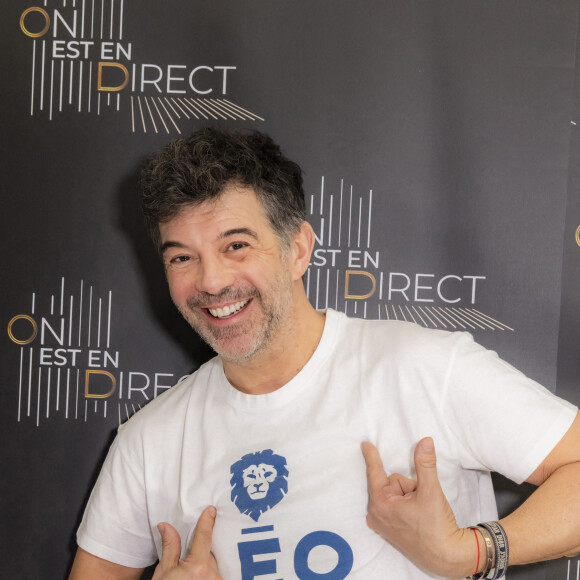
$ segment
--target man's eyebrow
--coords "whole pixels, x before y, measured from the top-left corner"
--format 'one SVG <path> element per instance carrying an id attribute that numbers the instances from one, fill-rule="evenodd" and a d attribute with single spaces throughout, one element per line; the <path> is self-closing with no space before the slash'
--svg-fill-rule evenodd
<path id="1" fill-rule="evenodd" d="M 162 254 L 167 250 L 171 248 L 185 248 L 185 245 L 179 242 L 175 241 L 167 241 L 161 245 L 160 250 L 161 254 Z"/>
<path id="2" fill-rule="evenodd" d="M 254 231 L 248 228 L 245 227 L 235 228 L 221 232 L 217 239 L 224 239 L 233 236 L 242 234 L 243 235 L 247 235 L 257 240 L 258 240 L 258 234 Z"/>

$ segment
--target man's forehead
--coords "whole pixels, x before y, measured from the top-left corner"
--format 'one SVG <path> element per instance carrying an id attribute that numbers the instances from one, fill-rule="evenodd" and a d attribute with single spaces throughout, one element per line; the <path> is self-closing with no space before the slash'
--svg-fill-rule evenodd
<path id="1" fill-rule="evenodd" d="M 261 202 L 252 189 L 248 188 L 235 187 L 229 189 L 217 198 L 205 201 L 199 204 L 184 205 L 171 219 L 159 224 L 162 245 L 172 240 L 175 235 L 186 232 L 199 232 L 210 233 L 205 228 L 210 228 L 212 237 L 216 241 L 232 235 L 244 234 L 257 238 L 259 233 L 265 229 L 272 229 Z"/>

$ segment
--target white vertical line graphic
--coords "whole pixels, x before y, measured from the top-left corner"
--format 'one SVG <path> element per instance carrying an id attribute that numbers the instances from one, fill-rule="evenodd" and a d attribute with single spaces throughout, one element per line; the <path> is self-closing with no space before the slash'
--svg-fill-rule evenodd
<path id="1" fill-rule="evenodd" d="M 347 246 L 350 247 L 351 241 L 351 233 L 352 213 L 352 202 L 353 188 L 351 185 L 350 192 L 349 215 L 348 239 Z"/>
<path id="2" fill-rule="evenodd" d="M 119 427 L 121 424 L 121 412 L 120 403 L 118 403 L 118 415 Z"/>
<path id="3" fill-rule="evenodd" d="M 324 176 L 322 176 L 321 181 L 320 204 L 320 212 L 321 216 L 323 214 L 323 210 L 324 192 L 324 186 L 325 180 Z"/>
<path id="4" fill-rule="evenodd" d="M 97 115 L 100 115 L 100 110 L 101 98 L 101 94 L 99 91 L 97 101 Z"/>
<path id="5" fill-rule="evenodd" d="M 85 0 L 82 0 L 81 19 L 81 38 L 84 38 L 85 17 Z"/>
<path id="6" fill-rule="evenodd" d="M 75 415 L 75 419 L 78 419 L 78 411 L 79 391 L 79 383 L 80 371 L 81 370 L 77 369 L 76 391 Z"/>
<path id="7" fill-rule="evenodd" d="M 96 398 L 94 401 L 94 412 L 96 413 L 98 409 L 98 407 L 97 402 L 98 402 Z"/>
<path id="8" fill-rule="evenodd" d="M 380 274 L 379 293 L 379 300 L 382 300 L 383 290 L 383 273 L 382 270 Z"/>
<path id="9" fill-rule="evenodd" d="M 121 97 L 120 93 L 117 93 L 117 111 L 120 111 L 120 95 Z"/>
<path id="10" fill-rule="evenodd" d="M 27 412 L 27 416 L 30 416 L 31 406 L 31 395 L 32 373 L 32 368 L 33 350 L 31 347 L 30 350 L 29 364 L 28 391 L 28 395 Z"/>
<path id="11" fill-rule="evenodd" d="M 355 316 L 357 313 L 357 309 L 358 303 L 355 299 L 354 304 L 354 312 Z"/>
<path id="12" fill-rule="evenodd" d="M 95 7 L 95 0 L 92 0 L 91 18 L 91 22 L 90 37 L 93 38 L 94 36 L 94 27 Z"/>
<path id="13" fill-rule="evenodd" d="M 56 400 L 56 411 L 59 411 L 60 393 L 61 372 L 61 367 L 58 367 L 57 372 L 57 379 Z"/>
<path id="14" fill-rule="evenodd" d="M 59 99 L 59 112 L 62 112 L 63 95 L 64 73 L 64 60 L 61 60 L 60 67 L 60 78 Z"/>
<path id="15" fill-rule="evenodd" d="M 101 0 L 101 16 L 100 33 L 100 37 L 101 41 L 103 37 L 103 29 L 104 23 L 103 19 L 104 13 L 104 0 Z"/>
<path id="16" fill-rule="evenodd" d="M 98 313 L 97 334 L 97 347 L 100 348 L 101 331 L 102 305 L 102 300 L 103 299 L 99 298 L 98 303 Z"/>
<path id="17" fill-rule="evenodd" d="M 84 281 L 82 279 L 81 281 L 80 291 L 79 308 L 79 327 L 78 342 L 78 346 L 81 346 L 81 338 L 82 322 L 82 318 L 83 296 L 83 285 Z"/>
<path id="18" fill-rule="evenodd" d="M 148 110 L 149 114 L 150 117 L 153 124 L 154 129 L 155 133 L 158 133 L 157 126 L 153 117 L 150 106 L 148 101 L 147 96 L 144 96 L 144 100 Z"/>
<path id="19" fill-rule="evenodd" d="M 360 247 L 361 229 L 362 209 L 362 198 L 363 197 L 359 198 L 359 211 L 358 228 L 357 247 Z"/>
<path id="20" fill-rule="evenodd" d="M 31 106 L 30 113 L 32 117 L 34 110 L 34 89 L 35 73 L 36 39 L 33 40 L 32 60 L 32 64 L 31 85 Z"/>
<path id="21" fill-rule="evenodd" d="M 42 41 L 42 53 L 41 76 L 40 99 L 40 110 L 43 110 L 44 98 L 44 81 L 45 59 L 45 49 L 46 41 Z"/>
<path id="22" fill-rule="evenodd" d="M 111 19 L 110 26 L 110 39 L 114 38 L 113 37 L 113 32 L 114 12 L 114 0 L 111 0 L 111 6 L 110 21 Z"/>
<path id="23" fill-rule="evenodd" d="M 92 315 L 92 291 L 93 289 L 91 285 L 90 287 L 89 300 L 89 310 L 88 319 L 87 340 L 87 346 L 90 346 L 91 323 Z"/>
<path id="24" fill-rule="evenodd" d="M 81 112 L 82 108 L 82 88 L 83 66 L 83 61 L 81 60 L 79 64 L 79 85 L 78 90 L 79 88 L 78 105 L 78 111 Z"/>
<path id="25" fill-rule="evenodd" d="M 92 79 L 92 66 L 93 64 L 91 60 L 89 63 L 88 85 L 88 112 L 92 111 L 91 110 L 91 99 Z"/>
<path id="26" fill-rule="evenodd" d="M 32 293 L 32 297 L 31 312 L 33 315 L 35 312 L 35 293 Z"/>
<path id="27" fill-rule="evenodd" d="M 19 385 L 19 389 L 18 412 L 18 422 L 20 422 L 21 418 L 21 414 L 22 392 L 22 387 L 23 365 L 23 352 L 24 350 L 22 346 L 20 349 L 20 362 Z"/>
<path id="28" fill-rule="evenodd" d="M 310 203 L 310 214 L 313 215 L 314 213 L 313 207 L 314 205 L 314 196 L 315 195 L 311 194 Z"/>
<path id="29" fill-rule="evenodd" d="M 123 26 L 124 6 L 124 0 L 121 0 L 120 4 L 119 17 L 120 15 L 119 30 L 119 40 L 122 40 L 123 36 Z"/>
<path id="30" fill-rule="evenodd" d="M 328 268 L 326 271 L 326 291 L 325 306 L 326 310 L 328 308 L 329 300 L 329 279 L 330 271 Z"/>
<path id="31" fill-rule="evenodd" d="M 144 134 L 145 133 L 147 132 L 144 118 L 142 104 L 141 106 L 141 101 L 140 97 L 138 97 L 138 101 L 141 117 Z"/>
<path id="32" fill-rule="evenodd" d="M 51 70 L 50 89 L 49 110 L 49 120 L 52 120 L 53 103 L 54 81 L 54 60 L 51 60 Z"/>
<path id="33" fill-rule="evenodd" d="M 567 580 L 569 580 L 570 576 L 571 561 L 569 560 L 568 559 L 567 572 Z"/>
<path id="34" fill-rule="evenodd" d="M 50 397 L 50 388 L 51 372 L 51 368 L 49 365 L 48 369 L 47 386 L 47 393 L 46 414 L 46 418 L 49 418 Z"/>
<path id="35" fill-rule="evenodd" d="M 576 580 L 580 580 L 580 560 L 578 560 L 577 563 L 577 567 Z"/>
<path id="36" fill-rule="evenodd" d="M 339 227 L 338 240 L 338 244 L 340 247 L 341 237 L 342 215 L 343 203 L 343 189 L 344 181 L 345 180 L 341 179 L 340 194 L 340 198 L 339 219 Z"/>
<path id="37" fill-rule="evenodd" d="M 87 419 L 87 411 L 88 407 L 87 400 L 85 397 L 84 406 L 84 420 L 86 423 Z"/>
<path id="38" fill-rule="evenodd" d="M 337 268 L 336 275 L 336 282 L 335 301 L 335 309 L 338 310 L 338 300 L 339 280 L 339 271 Z"/>
<path id="39" fill-rule="evenodd" d="M 60 315 L 62 316 L 64 312 L 64 287 L 65 279 L 63 276 L 61 279 L 61 288 L 60 307 Z"/>
<path id="40" fill-rule="evenodd" d="M 372 205 L 372 195 L 373 193 L 371 188 L 369 195 L 369 204 L 368 223 L 368 227 L 367 232 L 368 230 L 367 243 L 367 247 L 370 248 L 371 225 Z"/>
<path id="41" fill-rule="evenodd" d="M 110 345 L 111 318 L 112 296 L 112 291 L 109 291 L 108 312 L 107 334 L 107 341 L 106 345 L 108 349 Z"/>
<path id="42" fill-rule="evenodd" d="M 70 385 L 70 368 L 68 368 L 67 371 L 66 393 L 66 398 L 65 415 L 65 419 L 68 419 L 69 405 Z"/>
<path id="43" fill-rule="evenodd" d="M 330 200 L 329 219 L 328 240 L 328 245 L 331 246 L 331 237 L 332 227 L 333 207 L 333 195 L 330 195 Z"/>
<path id="44" fill-rule="evenodd" d="M 37 390 L 37 410 L 36 423 L 37 427 L 39 426 L 40 408 L 40 404 L 41 382 L 41 375 L 42 367 L 39 367 L 38 381 Z"/>
<path id="45" fill-rule="evenodd" d="M 52 295 L 51 298 L 51 310 L 50 312 L 52 316 L 54 313 L 54 295 Z"/>
<path id="46" fill-rule="evenodd" d="M 74 73 L 73 62 L 71 59 L 70 63 L 69 72 L 69 105 L 72 104 L 72 99 L 73 83 L 73 79 Z"/>

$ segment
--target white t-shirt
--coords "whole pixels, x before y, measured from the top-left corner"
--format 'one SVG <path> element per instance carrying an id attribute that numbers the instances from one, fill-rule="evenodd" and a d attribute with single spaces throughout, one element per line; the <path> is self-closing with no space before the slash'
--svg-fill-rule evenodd
<path id="1" fill-rule="evenodd" d="M 571 425 L 577 409 L 530 380 L 472 340 L 469 334 L 427 330 L 411 323 L 360 320 L 329 310 L 320 344 L 306 366 L 289 383 L 273 393 L 257 396 L 240 393 L 226 381 L 220 358 L 214 358 L 189 377 L 148 405 L 120 428 L 91 497 L 77 536 L 80 547 L 106 560 L 137 568 L 152 564 L 162 552 L 156 525 L 165 520 L 179 529 L 185 552 L 200 512 L 210 503 L 218 508 L 212 547 L 224 580 L 316 580 L 431 579 L 366 526 L 367 492 L 365 467 L 359 444 L 366 439 L 378 445 L 386 470 L 414 478 L 413 448 L 424 435 L 434 437 L 441 485 L 461 527 L 498 518 L 489 471 L 498 471 L 520 484 L 533 472 Z"/>

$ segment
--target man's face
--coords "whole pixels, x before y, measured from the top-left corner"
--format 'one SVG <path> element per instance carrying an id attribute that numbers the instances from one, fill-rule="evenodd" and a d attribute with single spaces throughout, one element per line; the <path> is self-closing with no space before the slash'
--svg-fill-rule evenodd
<path id="1" fill-rule="evenodd" d="M 251 189 L 231 186 L 216 200 L 182 210 L 174 219 L 160 225 L 162 250 L 171 296 L 178 309 L 190 324 L 214 350 L 227 360 L 238 362 L 247 361 L 267 350 L 288 325 L 292 302 L 292 276 L 290 272 L 290 260 L 282 255 L 279 241 L 268 220 L 261 203 Z"/>

